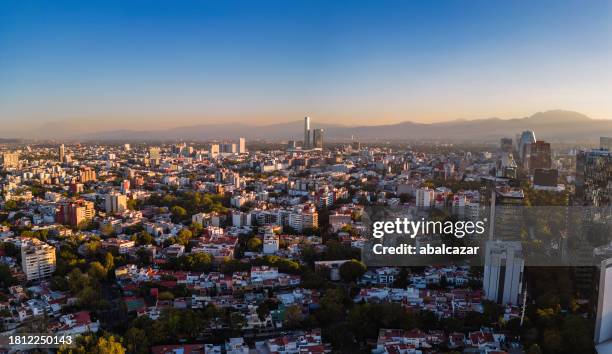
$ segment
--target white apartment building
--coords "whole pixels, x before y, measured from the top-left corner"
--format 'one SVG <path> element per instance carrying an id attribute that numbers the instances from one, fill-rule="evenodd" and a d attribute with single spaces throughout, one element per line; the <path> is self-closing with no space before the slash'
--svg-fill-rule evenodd
<path id="1" fill-rule="evenodd" d="M 486 248 L 484 274 L 484 289 L 486 299 L 502 304 L 507 304 L 518 305 L 522 286 L 524 263 L 524 259 L 522 255 L 522 247 L 520 241 L 487 241 Z"/>
<path id="2" fill-rule="evenodd" d="M 428 208 L 432 206 L 435 200 L 435 194 L 434 190 L 427 187 L 423 188 L 419 188 L 416 192 L 416 205 L 417 207 Z"/>
<path id="3" fill-rule="evenodd" d="M 278 252 L 279 248 L 279 236 L 274 233 L 272 229 L 273 228 L 268 228 L 264 234 L 263 241 L 263 253 L 266 254 L 274 254 Z"/>
<path id="4" fill-rule="evenodd" d="M 56 259 L 55 248 L 37 239 L 31 239 L 23 242 L 22 241 L 21 252 L 22 271 L 26 274 L 28 280 L 35 280 L 47 277 L 52 275 L 56 268 Z"/>
<path id="5" fill-rule="evenodd" d="M 309 228 L 314 228 L 318 227 L 318 214 L 315 208 L 306 206 L 294 209 L 289 215 L 288 220 L 288 225 L 297 232 L 300 233 Z"/>

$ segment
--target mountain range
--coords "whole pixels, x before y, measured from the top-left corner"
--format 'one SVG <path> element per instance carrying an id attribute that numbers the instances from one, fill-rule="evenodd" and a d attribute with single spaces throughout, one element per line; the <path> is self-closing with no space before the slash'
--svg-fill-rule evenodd
<path id="1" fill-rule="evenodd" d="M 352 137 L 361 141 L 422 140 L 443 141 L 497 141 L 502 137 L 512 137 L 524 130 L 534 130 L 537 138 L 553 142 L 589 142 L 597 140 L 601 136 L 612 136 L 612 120 L 594 119 L 577 112 L 556 110 L 534 113 L 529 117 L 510 119 L 493 118 L 470 120 L 461 119 L 436 123 L 417 123 L 408 121 L 392 124 L 363 126 L 322 123 L 314 116 L 310 127 L 325 129 L 325 140 L 347 140 Z M 83 133 L 78 129 L 67 124 L 48 123 L 37 129 L 30 130 L 26 136 L 1 136 L 7 138 L 17 137 L 35 139 L 107 140 L 123 141 L 130 140 L 192 140 L 197 141 L 234 139 L 242 136 L 248 139 L 281 140 L 302 140 L 303 132 L 303 120 L 290 121 L 292 122 L 266 125 L 252 125 L 245 123 L 217 124 L 207 124 L 179 127 L 163 130 L 118 130 Z"/>

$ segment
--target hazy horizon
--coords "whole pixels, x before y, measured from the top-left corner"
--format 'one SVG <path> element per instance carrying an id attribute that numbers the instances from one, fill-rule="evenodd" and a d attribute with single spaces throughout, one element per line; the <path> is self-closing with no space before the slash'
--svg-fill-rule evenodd
<path id="1" fill-rule="evenodd" d="M 149 2 L 113 1 L 2 2 L 0 6 L 0 121 L 4 131 L 21 131 L 50 124 L 80 125 L 84 131 L 121 129 L 154 130 L 193 125 L 238 122 L 259 125 L 290 122 L 308 115 L 321 122 L 348 125 L 380 125 L 406 121 L 429 123 L 459 119 L 520 118 L 553 108 L 580 112 L 594 119 L 612 119 L 612 2 L 604 0 L 588 1 L 482 1 L 399 1 L 330 2 L 326 1 L 184 1 L 153 1 Z"/>

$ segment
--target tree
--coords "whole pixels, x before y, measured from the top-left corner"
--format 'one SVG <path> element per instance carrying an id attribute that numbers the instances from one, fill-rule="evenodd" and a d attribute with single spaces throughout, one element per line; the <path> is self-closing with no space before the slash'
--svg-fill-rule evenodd
<path id="1" fill-rule="evenodd" d="M 114 267 L 114 259 L 113 255 L 109 252 L 107 252 L 105 256 L 104 265 L 104 267 L 107 273 L 113 269 Z"/>
<path id="2" fill-rule="evenodd" d="M 7 265 L 1 264 L 0 265 L 0 286 L 4 288 L 7 288 L 15 284 L 16 282 L 15 278 L 13 277 L 9 267 Z"/>
<path id="3" fill-rule="evenodd" d="M 212 258 L 209 254 L 200 252 L 181 256 L 175 261 L 177 269 L 193 271 L 202 272 L 210 270 L 212 263 Z"/>
<path id="4" fill-rule="evenodd" d="M 144 330 L 134 327 L 130 327 L 126 332 L 124 337 L 127 351 L 130 353 L 139 354 L 149 354 L 149 344 L 147 335 Z"/>
<path id="5" fill-rule="evenodd" d="M 341 320 L 344 316 L 345 312 L 344 305 L 345 299 L 346 301 L 346 296 L 342 289 L 328 289 L 320 301 L 320 308 L 316 313 L 318 320 L 322 323 L 330 323 Z"/>
<path id="6" fill-rule="evenodd" d="M 83 287 L 89 283 L 88 278 L 88 277 L 81 272 L 80 269 L 76 268 L 69 273 L 68 278 L 68 286 L 71 292 L 74 293 L 78 293 Z"/>
<path id="7" fill-rule="evenodd" d="M 192 237 L 193 236 L 192 232 L 188 229 L 187 228 L 183 228 L 179 233 L 177 236 L 178 242 L 183 245 L 187 245 Z"/>
<path id="8" fill-rule="evenodd" d="M 107 274 L 107 270 L 105 268 L 100 262 L 96 261 L 95 261 L 91 263 L 90 264 L 88 271 L 88 275 L 92 278 L 100 281 L 105 279 Z"/>
<path id="9" fill-rule="evenodd" d="M 249 239 L 247 243 L 247 246 L 250 251 L 255 252 L 261 251 L 262 243 L 261 239 L 260 239 L 257 237 L 253 237 Z"/>
<path id="10" fill-rule="evenodd" d="M 292 329 L 293 328 L 298 328 L 303 318 L 302 309 L 297 305 L 291 305 L 285 309 L 283 325 L 288 328 Z"/>
<path id="11" fill-rule="evenodd" d="M 404 267 L 402 267 L 399 272 L 397 276 L 394 280 L 393 287 L 396 288 L 406 288 L 408 285 L 408 274 L 409 276 L 407 269 Z"/>
<path id="12" fill-rule="evenodd" d="M 171 212 L 175 221 L 178 221 L 183 219 L 186 217 L 187 213 L 186 209 L 180 206 L 176 205 L 171 208 Z"/>
<path id="13" fill-rule="evenodd" d="M 138 245 L 148 245 L 153 243 L 153 236 L 149 233 L 143 230 L 144 231 L 139 232 L 136 237 L 136 241 Z"/>
<path id="14" fill-rule="evenodd" d="M 538 344 L 534 344 L 530 346 L 526 353 L 527 354 L 542 354 L 542 352 L 539 345 Z"/>
<path id="15" fill-rule="evenodd" d="M 244 315 L 239 312 L 232 312 L 230 316 L 230 325 L 233 330 L 237 332 L 239 332 L 246 324 L 246 319 Z"/>
<path id="16" fill-rule="evenodd" d="M 366 266 L 361 262 L 353 259 L 344 263 L 340 267 L 340 274 L 343 280 L 349 282 L 354 281 L 360 278 L 364 274 L 366 270 Z"/>
<path id="17" fill-rule="evenodd" d="M 125 349 L 119 340 L 113 336 L 103 336 L 96 338 L 95 334 L 84 334 L 77 337 L 76 342 L 74 346 L 63 346 L 59 348 L 58 353 L 59 354 L 125 354 Z"/>
<path id="18" fill-rule="evenodd" d="M 260 320 L 263 321 L 270 313 L 271 312 L 269 303 L 267 301 L 263 301 L 265 302 L 260 303 L 257 308 L 256 311 Z"/>
<path id="19" fill-rule="evenodd" d="M 546 353 L 558 353 L 563 352 L 564 347 L 563 343 L 563 339 L 561 335 L 558 330 L 554 329 L 548 329 L 544 332 L 543 339 L 543 347 Z"/>
<path id="20" fill-rule="evenodd" d="M 113 225 L 109 224 L 106 224 L 100 227 L 100 232 L 105 236 L 111 236 L 114 232 L 115 231 Z"/>

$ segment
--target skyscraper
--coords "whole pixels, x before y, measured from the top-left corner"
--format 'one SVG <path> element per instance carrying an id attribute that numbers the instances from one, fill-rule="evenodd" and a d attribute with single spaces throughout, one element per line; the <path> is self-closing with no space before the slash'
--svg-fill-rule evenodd
<path id="1" fill-rule="evenodd" d="M 552 161 L 551 160 L 551 151 L 550 144 L 544 141 L 540 140 L 531 144 L 527 147 L 528 151 L 528 167 L 531 174 L 537 169 L 550 169 Z"/>
<path id="2" fill-rule="evenodd" d="M 523 131 L 519 139 L 518 144 L 519 159 L 524 162 L 525 156 L 525 150 L 528 145 L 536 142 L 535 133 L 532 131 Z"/>
<path id="3" fill-rule="evenodd" d="M 502 241 L 487 241 L 486 248 L 484 274 L 484 289 L 486 299 L 497 302 L 499 304 L 509 304 L 518 305 L 523 281 L 524 260 L 522 256 L 522 247 L 519 241 L 504 242 Z"/>
<path id="4" fill-rule="evenodd" d="M 309 118 L 308 116 L 304 118 L 304 131 L 303 148 L 305 149 L 309 149 L 310 147 L 310 116 Z"/>
<path id="5" fill-rule="evenodd" d="M 241 138 L 243 137 L 239 138 L 238 150 L 239 151 L 237 152 L 241 154 L 246 153 L 246 142 L 245 138 Z"/>
<path id="6" fill-rule="evenodd" d="M 513 143 L 512 138 L 501 138 L 500 143 L 500 148 L 502 152 L 507 152 L 511 153 L 513 149 Z"/>
<path id="7" fill-rule="evenodd" d="M 314 129 L 313 131 L 312 148 L 318 149 L 322 149 L 323 147 L 323 138 L 324 130 L 322 129 Z"/>
<path id="8" fill-rule="evenodd" d="M 61 144 L 59 147 L 59 159 L 60 163 L 64 163 L 65 161 L 65 148 L 64 144 Z"/>
<path id="9" fill-rule="evenodd" d="M 601 149 L 594 149 L 590 151 L 580 151 L 576 158 L 576 199 L 582 204 L 586 206 L 604 207 L 611 205 L 612 191 L 612 151 Z"/>
<path id="10" fill-rule="evenodd" d="M 612 137 L 600 137 L 600 148 L 602 149 L 606 149 L 610 151 L 612 151 Z"/>
<path id="11" fill-rule="evenodd" d="M 597 290 L 597 295 L 596 314 L 594 340 L 596 345 L 612 339 L 612 258 L 601 260 Z"/>

